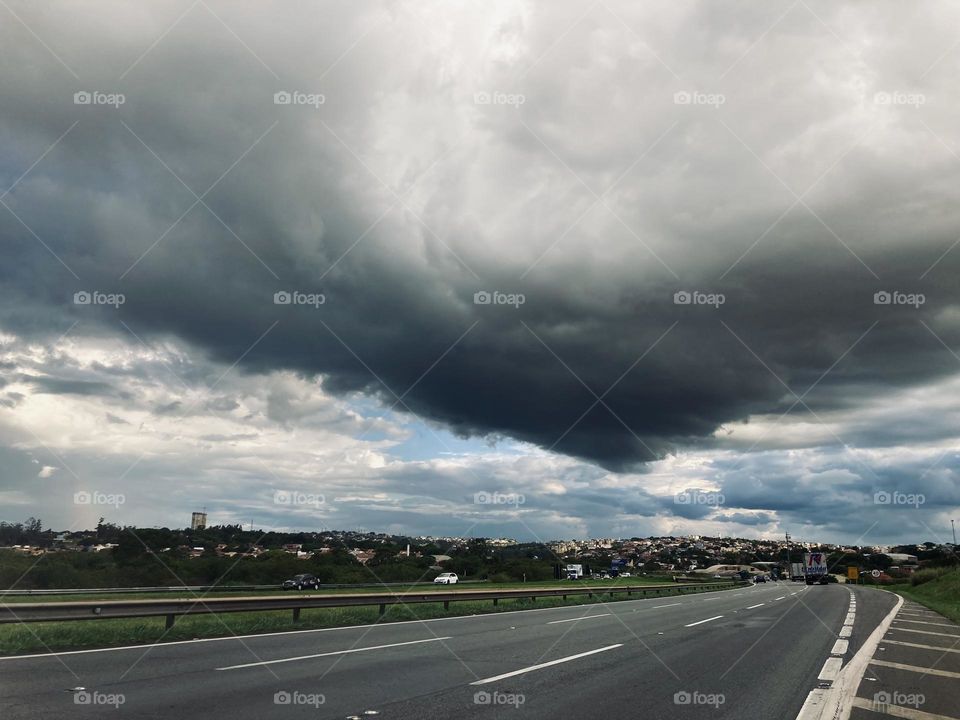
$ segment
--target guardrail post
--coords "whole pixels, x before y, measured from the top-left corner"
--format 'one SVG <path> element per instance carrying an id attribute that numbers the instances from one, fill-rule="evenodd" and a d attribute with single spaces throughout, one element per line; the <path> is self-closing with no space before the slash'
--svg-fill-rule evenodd
<path id="1" fill-rule="evenodd" d="M 175 614 L 167 614 L 165 620 L 165 629 L 169 630 L 174 626 L 175 620 Z"/>
<path id="2" fill-rule="evenodd" d="M 380 602 L 379 607 L 379 615 L 382 616 L 385 614 L 386 610 L 386 604 Z"/>
<path id="3" fill-rule="evenodd" d="M 297 622 L 300 620 L 300 616 L 301 608 L 298 607 L 293 609 L 293 622 Z"/>
<path id="4" fill-rule="evenodd" d="M 444 610 L 449 610 L 450 602 L 449 600 L 445 601 L 444 602 Z"/>
<path id="5" fill-rule="evenodd" d="M 494 607 L 498 606 L 498 598 L 494 597 L 496 598 L 493 598 L 493 605 Z"/>
<path id="6" fill-rule="evenodd" d="M 533 596 L 530 598 L 532 602 L 535 602 L 537 598 L 535 597 L 537 596 Z"/>

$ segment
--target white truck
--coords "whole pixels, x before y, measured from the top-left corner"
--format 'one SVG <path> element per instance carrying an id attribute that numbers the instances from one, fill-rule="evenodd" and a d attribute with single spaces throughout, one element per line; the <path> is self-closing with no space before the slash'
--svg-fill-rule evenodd
<path id="1" fill-rule="evenodd" d="M 567 564 L 565 570 L 567 580 L 577 580 L 583 577 L 583 564 Z"/>
<path id="2" fill-rule="evenodd" d="M 796 562 L 790 564 L 790 579 L 793 581 L 799 581 L 805 579 L 804 562 Z"/>
<path id="3" fill-rule="evenodd" d="M 804 574 L 806 585 L 821 584 L 826 584 L 828 572 L 826 553 L 820 552 L 804 553 Z"/>

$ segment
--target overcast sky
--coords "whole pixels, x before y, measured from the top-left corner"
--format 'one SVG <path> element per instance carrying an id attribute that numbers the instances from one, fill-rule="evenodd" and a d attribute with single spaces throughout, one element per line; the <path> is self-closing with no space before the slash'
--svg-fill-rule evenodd
<path id="1" fill-rule="evenodd" d="M 960 499 L 960 188 L 959 7 L 954 3 L 720 2 L 321 2 L 246 4 L 212 0 L 151 2 L 0 2 L 0 516 L 8 522 L 35 516 L 57 529 L 91 527 L 100 516 L 121 524 L 184 526 L 191 511 L 206 508 L 211 521 L 280 529 L 362 528 L 410 534 L 505 535 L 525 539 L 691 533 L 851 542 L 947 541 Z"/>

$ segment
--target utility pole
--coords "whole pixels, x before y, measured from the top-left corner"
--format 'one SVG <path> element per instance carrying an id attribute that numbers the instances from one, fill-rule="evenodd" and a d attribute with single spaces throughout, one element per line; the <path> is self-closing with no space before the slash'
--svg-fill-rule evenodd
<path id="1" fill-rule="evenodd" d="M 951 524 L 953 537 L 953 543 L 955 547 L 957 543 L 956 539 L 955 522 L 952 518 L 951 520 Z"/>

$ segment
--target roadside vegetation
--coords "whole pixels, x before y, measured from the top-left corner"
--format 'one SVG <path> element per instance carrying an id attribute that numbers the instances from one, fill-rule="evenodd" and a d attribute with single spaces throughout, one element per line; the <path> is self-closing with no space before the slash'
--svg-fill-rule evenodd
<path id="1" fill-rule="evenodd" d="M 381 617 L 377 607 L 302 609 L 299 621 L 293 622 L 291 610 L 250 613 L 180 616 L 170 630 L 165 629 L 163 617 L 0 625 L 0 654 L 5 655 L 141 644 L 264 633 L 419 620 L 566 606 L 595 605 L 638 598 L 621 593 L 597 598 L 579 597 L 502 600 L 495 607 L 490 600 L 453 602 L 447 610 L 441 602 L 391 605 Z M 618 586 L 644 584 L 643 580 L 630 578 L 619 581 L 606 581 L 605 586 L 614 591 Z M 679 590 L 676 586 L 665 586 L 658 594 L 665 596 L 678 594 Z M 519 586 L 529 589 L 543 585 L 528 583 Z M 504 586 L 483 584 L 485 590 Z M 581 583 L 567 582 L 565 586 L 574 588 Z M 699 590 L 684 589 L 685 594 Z M 730 588 L 738 587 L 731 582 Z"/>
<path id="2" fill-rule="evenodd" d="M 276 585 L 299 573 L 311 573 L 323 584 L 372 584 L 429 581 L 442 571 L 457 573 L 462 580 L 486 580 L 494 582 L 552 581 L 556 576 L 555 566 L 562 562 L 541 542 L 498 547 L 480 538 L 446 543 L 368 533 L 286 533 L 243 530 L 240 526 L 217 526 L 200 530 L 121 527 L 101 521 L 95 530 L 58 541 L 55 533 L 43 530 L 37 520 L 31 519 L 25 523 L 0 523 L 0 548 L 27 545 L 45 550 L 41 556 L 0 549 L 0 589 L 35 589 L 136 587 L 188 585 Z M 606 550 L 582 562 L 599 570 L 608 570 L 615 555 Z"/>
<path id="3" fill-rule="evenodd" d="M 909 585 L 905 584 L 888 587 L 906 598 L 922 604 L 956 622 L 960 623 L 960 571 L 955 567 L 951 567 L 923 569 L 914 574 Z"/>
<path id="4" fill-rule="evenodd" d="M 673 582 L 672 576 L 651 575 L 639 577 L 614 578 L 603 580 L 584 579 L 579 581 L 559 580 L 521 582 L 500 582 L 480 581 L 450 585 L 419 584 L 393 585 L 388 586 L 372 584 L 346 588 L 322 588 L 318 590 L 286 591 L 278 589 L 270 590 L 205 591 L 199 592 L 184 591 L 170 592 L 100 592 L 60 594 L 55 593 L 35 595 L 4 595 L 0 589 L 0 604 L 103 600 L 176 599 L 289 596 L 294 594 L 305 595 L 317 595 L 363 593 L 384 593 L 403 594 L 413 592 L 420 594 L 432 592 L 451 592 L 476 590 L 513 589 L 533 589 L 563 587 L 594 586 L 608 587 L 669 584 Z M 703 581 L 716 581 L 709 578 L 702 578 Z"/>

